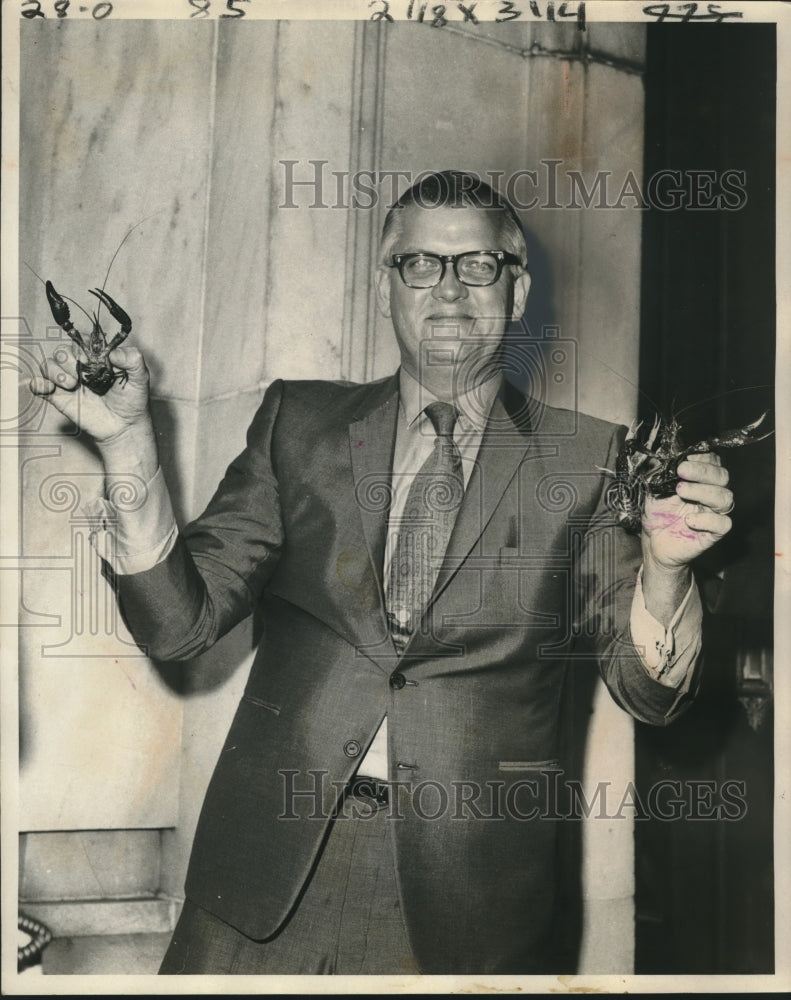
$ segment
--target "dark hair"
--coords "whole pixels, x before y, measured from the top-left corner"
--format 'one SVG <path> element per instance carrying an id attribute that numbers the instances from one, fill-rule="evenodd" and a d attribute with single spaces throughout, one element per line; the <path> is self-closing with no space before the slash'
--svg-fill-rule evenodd
<path id="1" fill-rule="evenodd" d="M 412 204 L 425 209 L 440 207 L 468 207 L 499 213 L 504 248 L 518 257 L 522 266 L 527 268 L 527 251 L 523 232 L 517 215 L 510 203 L 497 191 L 475 174 L 453 170 L 422 174 L 411 187 L 404 192 L 389 210 L 384 222 L 380 244 L 380 262 L 386 264 L 392 245 L 403 230 L 403 216 L 401 210 Z"/>

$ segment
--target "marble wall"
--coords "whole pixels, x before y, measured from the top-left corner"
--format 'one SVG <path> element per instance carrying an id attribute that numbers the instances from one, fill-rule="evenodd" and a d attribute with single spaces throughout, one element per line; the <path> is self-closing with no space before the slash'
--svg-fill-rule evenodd
<path id="1" fill-rule="evenodd" d="M 535 55 L 537 48 L 580 50 L 574 26 L 487 25 L 436 32 L 426 25 L 257 21 L 239 25 L 200 21 L 26 22 L 22 25 L 22 66 L 20 258 L 86 307 L 125 234 L 136 225 L 116 257 L 106 288 L 134 317 L 133 339 L 149 360 L 162 462 L 180 521 L 199 513 L 231 456 L 243 446 L 244 431 L 266 385 L 273 377 L 374 379 L 398 364 L 391 328 L 375 311 L 369 274 L 385 202 L 356 211 L 344 207 L 332 172 L 463 167 L 481 172 L 535 169 L 546 202 L 547 160 L 560 160 L 558 172 L 609 170 L 617 180 L 641 167 L 642 95 L 640 75 L 598 63 Z M 85 841 L 104 865 L 119 843 L 113 832 L 136 827 L 133 856 L 155 851 L 159 864 L 140 864 L 137 891 L 160 890 L 178 898 L 202 794 L 243 685 L 252 650 L 251 625 L 242 625 L 187 670 L 160 667 L 137 655 L 90 560 L 86 528 L 72 495 L 52 500 L 54 476 L 78 485 L 81 500 L 100 489 L 97 459 L 79 437 L 59 435 L 60 420 L 33 404 L 22 478 L 25 553 L 40 560 L 23 578 L 28 621 L 22 651 L 22 816 L 28 843 L 25 885 L 44 892 L 46 867 L 63 863 L 75 846 L 54 832 L 84 829 L 114 834 Z M 546 324 L 573 343 L 572 361 L 552 400 L 627 422 L 634 410 L 637 361 L 640 212 L 591 208 L 524 210 L 534 280 L 525 335 L 539 344 Z M 604 844 L 586 855 L 587 967 L 606 961 L 627 972 L 631 945 L 631 828 L 625 823 L 587 838 Z M 607 702 L 597 702 L 589 778 L 629 774 L 630 722 Z M 19 295 L 39 352 L 57 337 L 40 283 L 23 267 Z M 643 57 L 641 29 L 594 24 L 585 44 L 637 66 Z M 314 177 L 311 160 L 322 160 L 323 207 L 314 207 L 316 187 L 288 188 L 287 180 Z M 95 589 L 86 605 L 82 578 Z"/>
<path id="2" fill-rule="evenodd" d="M 20 258 L 61 292 L 91 311 L 96 302 L 87 289 L 102 286 L 114 254 L 133 226 L 107 277 L 107 290 L 133 317 L 132 339 L 150 357 L 158 395 L 195 406 L 197 363 L 189 336 L 200 328 L 202 268 L 211 100 L 201 75 L 212 65 L 212 34 L 191 30 L 189 46 L 173 47 L 167 32 L 148 22 L 131 22 L 111 34 L 88 22 L 35 21 L 22 23 L 22 93 L 20 123 Z M 21 812 L 25 831 L 170 826 L 178 817 L 178 762 L 181 710 L 177 694 L 136 648 L 114 612 L 112 597 L 97 571 L 81 506 L 101 491 L 100 467 L 92 450 L 55 412 L 36 402 L 41 424 L 23 438 L 26 456 L 21 470 L 23 558 L 39 557 L 41 567 L 24 572 L 23 587 L 28 618 L 21 649 Z M 26 267 L 20 269 L 20 304 L 40 352 L 69 342 L 54 324 L 41 283 Z M 179 453 L 179 466 L 167 469 L 182 506 L 194 476 L 195 440 L 181 420 L 176 438 L 163 446 L 164 456 Z M 74 323 L 85 331 L 91 324 L 76 305 L 72 305 Z M 114 326 L 105 311 L 101 320 L 109 332 Z M 162 127 L 168 121 L 168 142 L 162 142 Z"/>

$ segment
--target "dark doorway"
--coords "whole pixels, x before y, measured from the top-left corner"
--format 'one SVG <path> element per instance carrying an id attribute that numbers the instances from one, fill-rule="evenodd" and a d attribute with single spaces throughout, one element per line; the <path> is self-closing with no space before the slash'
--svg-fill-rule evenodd
<path id="1" fill-rule="evenodd" d="M 649 207 L 644 218 L 641 360 L 642 414 L 651 420 L 654 410 L 677 415 L 687 443 L 751 421 L 772 407 L 775 354 L 775 119 L 776 37 L 774 25 L 725 25 L 719 26 L 650 26 L 647 51 L 645 179 L 655 178 L 655 195 L 666 207 Z M 643 803 L 653 794 L 651 817 L 636 821 L 637 879 L 636 973 L 769 973 L 773 971 L 773 770 L 772 657 L 774 437 L 750 447 L 722 453 L 736 493 L 733 531 L 699 573 L 709 610 L 701 696 L 684 718 L 664 731 L 637 725 L 637 783 Z M 672 183 L 683 195 L 668 193 Z"/>

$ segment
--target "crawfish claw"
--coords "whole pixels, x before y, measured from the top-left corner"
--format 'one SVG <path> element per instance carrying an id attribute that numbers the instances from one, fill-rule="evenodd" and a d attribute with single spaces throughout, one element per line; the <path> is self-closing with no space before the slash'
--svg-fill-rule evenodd
<path id="1" fill-rule="evenodd" d="M 70 311 L 65 301 L 56 291 L 50 280 L 45 282 L 45 287 L 46 293 L 53 317 L 56 323 L 62 328 L 70 326 Z"/>
<path id="2" fill-rule="evenodd" d="M 100 289 L 88 290 L 98 298 L 106 307 L 115 321 L 119 323 L 124 338 L 126 337 L 132 329 L 132 321 L 128 315 L 107 293 Z"/>
<path id="3" fill-rule="evenodd" d="M 770 436 L 774 432 L 770 429 L 759 435 L 755 433 L 768 415 L 768 410 L 764 412 L 757 420 L 742 427 L 729 430 L 720 435 L 699 443 L 689 452 L 706 450 L 710 447 L 731 448 L 759 442 Z"/>
<path id="4" fill-rule="evenodd" d="M 768 415 L 768 411 L 764 411 L 758 419 L 742 428 L 742 432 L 749 436 L 752 436 L 752 432 L 760 426 Z"/>

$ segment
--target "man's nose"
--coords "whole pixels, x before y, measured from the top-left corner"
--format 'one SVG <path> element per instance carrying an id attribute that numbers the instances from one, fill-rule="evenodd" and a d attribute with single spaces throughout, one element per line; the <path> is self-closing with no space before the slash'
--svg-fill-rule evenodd
<path id="1" fill-rule="evenodd" d="M 432 288 L 432 296 L 439 300 L 450 301 L 468 297 L 467 287 L 462 283 L 458 279 L 451 263 L 447 263 L 445 269 L 443 276 L 440 282 Z"/>

